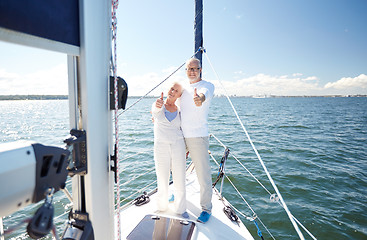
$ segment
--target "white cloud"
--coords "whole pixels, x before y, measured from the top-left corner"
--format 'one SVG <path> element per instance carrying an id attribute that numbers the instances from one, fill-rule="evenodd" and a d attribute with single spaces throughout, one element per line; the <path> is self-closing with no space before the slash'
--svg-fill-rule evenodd
<path id="1" fill-rule="evenodd" d="M 217 80 L 208 79 L 216 86 L 215 95 L 222 95 L 252 96 L 261 95 L 291 96 L 318 95 L 331 95 L 336 94 L 340 95 L 357 94 L 367 94 L 367 76 L 363 74 L 356 78 L 344 78 L 336 82 L 326 84 L 325 86 L 319 84 L 319 79 L 315 76 L 305 76 L 300 73 L 289 75 L 275 76 L 263 74 L 262 73 L 249 77 L 233 81 L 222 80 L 221 83 Z M 151 73 L 137 76 L 127 77 L 127 81 L 129 86 L 129 96 L 140 96 L 145 94 L 166 78 L 176 68 L 171 68 L 165 70 L 158 74 L 156 73 Z M 163 84 L 155 89 L 150 95 L 158 96 L 162 90 L 165 94 L 169 84 L 174 81 L 187 82 L 187 78 L 179 71 Z M 354 89 L 358 89 L 360 91 L 354 91 Z M 337 88 L 338 92 L 333 90 Z M 364 92 L 360 90 L 364 88 Z"/>
<path id="2" fill-rule="evenodd" d="M 346 77 L 334 82 L 329 82 L 323 86 L 319 83 L 319 79 L 315 76 L 305 76 L 301 73 L 295 73 L 290 75 L 274 76 L 260 73 L 249 77 L 244 77 L 243 71 L 237 71 L 233 80 L 222 80 L 223 87 L 219 81 L 208 79 L 216 85 L 215 95 L 220 95 L 224 94 L 242 96 L 271 95 L 275 95 L 280 96 L 285 95 L 289 96 L 318 95 L 329 95 L 336 94 L 340 95 L 359 94 L 367 94 L 367 75 L 361 74 L 356 77 Z M 61 64 L 49 69 L 26 74 L 19 74 L 0 69 L 0 95 L 26 94 L 67 94 L 68 83 L 67 78 L 67 69 L 66 64 Z M 158 87 L 157 85 L 166 79 L 178 67 L 170 67 L 159 72 L 143 73 L 139 75 L 124 76 L 129 88 L 129 96 L 141 96 L 147 94 L 157 96 L 162 92 L 166 93 L 168 87 L 174 80 L 185 84 L 188 80 L 183 71 L 179 71 Z"/>
<path id="3" fill-rule="evenodd" d="M 232 81 L 221 81 L 224 87 L 229 95 L 247 96 L 262 95 L 279 95 L 311 95 L 321 91 L 322 89 L 316 82 L 312 82 L 309 80 L 317 80 L 317 77 L 311 77 L 303 78 L 285 75 L 281 76 L 274 76 L 262 74 L 257 74 L 257 75 L 239 80 L 234 82 Z M 216 79 L 215 81 L 211 81 L 216 85 L 216 95 L 226 94 L 222 86 Z M 302 76 L 297 74 L 296 76 Z"/>
<path id="4" fill-rule="evenodd" d="M 310 76 L 312 77 L 308 77 L 302 80 L 306 81 L 314 81 L 319 79 L 315 76 Z"/>
<path id="5" fill-rule="evenodd" d="M 237 71 L 235 71 L 234 74 L 235 74 L 238 75 L 236 74 L 241 75 L 245 73 L 241 70 Z"/>
<path id="6" fill-rule="evenodd" d="M 49 69 L 44 70 L 22 75 L 21 74 L 11 73 L 3 69 L 0 69 L 0 95 L 26 95 L 30 94 L 41 95 L 64 95 L 68 93 L 68 87 L 67 68 L 65 64 L 61 64 Z"/>
<path id="7" fill-rule="evenodd" d="M 68 94 L 68 84 L 67 67 L 64 63 L 63 65 L 59 65 L 49 69 L 21 75 L 21 74 L 8 72 L 4 69 L 0 69 L 0 95 L 64 95 Z M 157 96 L 163 91 L 166 95 L 168 85 L 174 81 L 183 82 L 187 79 L 179 72 L 175 74 L 162 84 L 157 87 L 156 86 L 170 75 L 178 67 L 171 67 L 161 71 L 160 73 L 143 73 L 140 75 L 128 76 L 124 76 L 125 81 L 128 83 L 129 91 L 129 96 L 140 96 L 144 95 L 154 88 L 156 87 L 157 88 L 149 94 Z"/>
<path id="8" fill-rule="evenodd" d="M 8 72 L 4 69 L 0 69 L 0 81 L 11 80 L 13 80 L 17 78 L 18 76 L 18 75 L 14 73 L 10 73 Z"/>
<path id="9" fill-rule="evenodd" d="M 127 81 L 129 92 L 129 96 L 142 96 L 150 92 L 148 96 L 158 96 L 162 91 L 166 95 L 167 90 L 169 85 L 170 84 L 175 81 L 180 82 L 185 82 L 186 78 L 181 74 L 177 73 L 173 75 L 163 83 L 161 85 L 157 86 L 159 84 L 167 78 L 177 67 L 173 67 L 168 69 L 163 70 L 162 73 L 148 73 L 140 75 L 130 76 L 126 76 L 125 80 Z"/>
<path id="10" fill-rule="evenodd" d="M 367 75 L 363 74 L 361 74 L 358 76 L 353 78 L 351 77 L 345 77 L 335 82 L 328 82 L 325 86 L 326 89 L 350 89 L 354 90 L 359 88 L 366 89 L 367 89 Z"/>

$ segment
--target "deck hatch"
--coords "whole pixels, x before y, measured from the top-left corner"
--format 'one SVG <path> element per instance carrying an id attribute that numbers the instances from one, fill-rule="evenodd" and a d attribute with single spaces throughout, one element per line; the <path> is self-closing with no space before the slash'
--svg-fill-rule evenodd
<path id="1" fill-rule="evenodd" d="M 195 227 L 195 222 L 186 221 L 164 217 L 152 215 L 146 215 L 133 230 L 127 237 L 128 240 L 155 239 L 180 240 L 187 240 L 191 239 L 192 234 Z"/>

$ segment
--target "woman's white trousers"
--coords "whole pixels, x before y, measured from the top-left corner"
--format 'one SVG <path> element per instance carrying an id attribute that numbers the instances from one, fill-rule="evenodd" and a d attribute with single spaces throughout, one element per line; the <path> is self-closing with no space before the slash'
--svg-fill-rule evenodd
<path id="1" fill-rule="evenodd" d="M 170 171 L 172 171 L 172 176 L 174 192 L 174 209 L 175 213 L 180 214 L 184 213 L 186 210 L 186 201 L 185 178 L 185 169 L 186 165 L 185 152 L 185 143 L 183 138 L 172 143 L 154 142 L 154 155 L 156 171 L 158 191 L 157 194 L 157 211 L 166 211 L 168 207 L 168 190 L 170 174 Z"/>

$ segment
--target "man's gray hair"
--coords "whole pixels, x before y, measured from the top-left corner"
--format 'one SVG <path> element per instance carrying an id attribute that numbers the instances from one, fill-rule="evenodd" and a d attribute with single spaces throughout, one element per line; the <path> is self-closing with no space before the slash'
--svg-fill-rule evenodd
<path id="1" fill-rule="evenodd" d="M 198 62 L 198 65 L 201 69 L 201 63 L 199 59 L 195 57 L 193 57 L 191 58 L 186 61 L 186 69 L 187 67 L 190 63 L 194 61 Z"/>

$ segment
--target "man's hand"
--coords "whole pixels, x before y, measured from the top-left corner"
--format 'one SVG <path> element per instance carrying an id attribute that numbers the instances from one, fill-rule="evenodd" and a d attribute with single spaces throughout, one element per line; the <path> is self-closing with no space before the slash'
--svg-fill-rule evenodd
<path id="1" fill-rule="evenodd" d="M 194 99 L 193 97 L 194 102 L 197 107 L 202 106 L 202 104 L 205 100 L 205 95 L 201 93 L 200 96 L 198 93 L 197 95 L 197 90 L 195 87 L 194 92 Z"/>
<path id="2" fill-rule="evenodd" d="M 157 108 L 162 108 L 163 104 L 164 104 L 163 97 L 163 91 L 161 94 L 161 97 L 157 99 L 155 104 Z"/>

